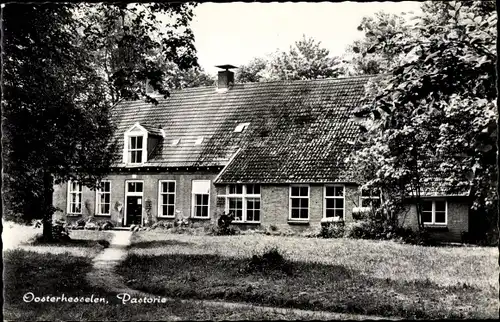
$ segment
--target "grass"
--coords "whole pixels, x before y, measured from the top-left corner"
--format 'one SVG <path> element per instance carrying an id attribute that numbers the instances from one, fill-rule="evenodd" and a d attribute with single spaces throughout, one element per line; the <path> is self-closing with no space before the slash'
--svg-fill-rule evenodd
<path id="1" fill-rule="evenodd" d="M 40 235 L 35 236 L 34 238 L 17 246 L 22 249 L 39 253 L 62 254 L 68 254 L 81 257 L 92 258 L 104 249 L 108 247 L 113 236 L 112 232 L 87 230 L 87 231 L 82 230 L 80 231 L 71 231 L 70 236 L 71 240 L 60 242 L 47 242 L 41 241 Z"/>
<path id="2" fill-rule="evenodd" d="M 498 318 L 498 252 L 496 248 L 474 247 L 424 247 L 399 244 L 394 242 L 338 239 L 331 240 L 247 235 L 218 237 L 171 235 L 159 232 L 149 231 L 134 234 L 131 254 L 119 269 L 127 280 L 132 280 L 130 286 L 153 294 L 202 299 L 222 299 L 260 304 L 348 313 L 369 314 L 410 318 Z M 248 270 L 253 256 L 271 247 L 278 247 L 287 260 L 287 269 Z M 134 247 L 134 243 L 141 246 L 147 244 L 149 248 Z"/>
<path id="3" fill-rule="evenodd" d="M 319 315 L 300 314 L 293 312 L 264 311 L 257 308 L 245 308 L 236 310 L 229 308 L 214 307 L 196 303 L 183 303 L 179 301 L 170 301 L 164 304 L 124 305 L 118 302 L 115 294 L 91 287 L 86 283 L 85 276 L 91 269 L 91 259 L 86 257 L 74 256 L 68 253 L 61 254 L 39 253 L 18 248 L 4 252 L 4 286 L 5 293 L 4 316 L 6 320 L 21 320 L 30 321 L 39 320 L 56 321 L 79 320 L 176 320 L 180 317 L 184 320 L 224 320 L 231 319 L 236 320 L 255 319 L 259 320 L 268 319 L 297 319 L 301 320 L 320 319 L 328 319 Z M 33 292 L 36 296 L 52 295 L 59 296 L 63 293 L 67 296 L 88 296 L 93 295 L 106 298 L 110 302 L 106 304 L 64 303 L 25 303 L 22 299 L 26 292 Z"/>
<path id="4" fill-rule="evenodd" d="M 140 255 L 199 254 L 219 255 L 232 258 L 249 258 L 269 248 L 276 247 L 291 261 L 320 263 L 330 265 L 339 265 L 371 277 L 383 279 L 388 278 L 408 282 L 428 280 L 442 286 L 455 286 L 464 284 L 483 289 L 498 288 L 498 278 L 500 271 L 498 265 L 498 249 L 494 247 L 430 247 L 402 244 L 390 241 L 357 240 L 351 239 L 331 239 L 254 235 L 222 236 L 200 236 L 171 234 L 155 231 L 141 231 L 133 234 L 131 253 Z M 147 243 L 148 248 L 136 247 Z"/>

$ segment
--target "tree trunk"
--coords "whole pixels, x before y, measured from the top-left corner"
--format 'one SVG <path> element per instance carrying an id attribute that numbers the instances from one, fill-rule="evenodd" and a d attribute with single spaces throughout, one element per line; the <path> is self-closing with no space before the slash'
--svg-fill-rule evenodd
<path id="1" fill-rule="evenodd" d="M 52 175 L 48 172 L 45 172 L 44 177 L 44 185 L 43 208 L 43 220 L 42 218 L 43 226 L 43 238 L 47 241 L 53 240 L 52 229 L 52 217 L 54 212 L 53 201 L 53 184 L 54 184 Z"/>

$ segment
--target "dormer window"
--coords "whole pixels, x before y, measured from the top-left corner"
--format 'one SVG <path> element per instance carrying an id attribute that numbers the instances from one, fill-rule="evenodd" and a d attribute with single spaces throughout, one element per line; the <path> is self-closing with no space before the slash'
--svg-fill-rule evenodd
<path id="1" fill-rule="evenodd" d="M 151 140 L 149 132 L 142 126 L 138 123 L 135 123 L 129 130 L 124 133 L 123 161 L 125 164 L 132 165 L 140 165 L 147 162 L 148 152 L 148 139 Z"/>
<path id="2" fill-rule="evenodd" d="M 143 163 L 143 150 L 144 148 L 143 143 L 144 137 L 142 136 L 129 136 L 128 139 L 128 159 L 129 163 L 134 164 L 139 164 Z"/>

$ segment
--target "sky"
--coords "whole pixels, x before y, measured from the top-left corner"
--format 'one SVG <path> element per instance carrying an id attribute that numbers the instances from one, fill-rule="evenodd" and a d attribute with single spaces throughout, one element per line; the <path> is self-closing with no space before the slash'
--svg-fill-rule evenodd
<path id="1" fill-rule="evenodd" d="M 363 33 L 356 29 L 364 16 L 371 16 L 380 11 L 397 14 L 404 12 L 420 13 L 420 2 L 404 1 L 402 2 L 353 2 L 281 3 L 201 3 L 194 10 L 195 15 L 191 24 L 194 35 L 200 65 L 207 73 L 214 74 L 219 70 L 214 65 L 229 64 L 237 66 L 248 63 L 252 58 L 265 56 L 278 49 L 283 51 L 288 50 L 290 46 L 304 35 L 311 37 L 321 42 L 322 46 L 330 50 L 332 56 L 342 55 L 345 50 L 353 41 L 362 37 Z"/>

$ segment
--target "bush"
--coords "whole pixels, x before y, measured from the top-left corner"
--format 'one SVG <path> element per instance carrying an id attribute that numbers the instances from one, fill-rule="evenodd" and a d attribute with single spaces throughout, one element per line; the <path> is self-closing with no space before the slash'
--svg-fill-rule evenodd
<path id="1" fill-rule="evenodd" d="M 228 214 L 224 213 L 220 215 L 217 221 L 217 225 L 218 226 L 207 229 L 209 234 L 218 235 L 234 235 L 236 234 L 236 230 L 232 227 L 230 227 L 231 223 L 235 219 L 235 215 L 231 212 Z"/>
<path id="2" fill-rule="evenodd" d="M 343 221 L 341 222 L 334 222 L 322 223 L 321 226 L 320 236 L 324 238 L 340 238 L 344 237 L 345 229 L 345 225 Z"/>
<path id="3" fill-rule="evenodd" d="M 69 230 L 65 221 L 57 219 L 52 222 L 52 236 L 54 241 L 67 241 L 71 239 L 69 235 Z"/>
<path id="4" fill-rule="evenodd" d="M 162 221 L 164 220 L 156 222 L 151 226 L 151 229 L 170 229 L 174 227 L 174 223 L 169 221 Z"/>
<path id="5" fill-rule="evenodd" d="M 99 230 L 110 230 L 114 228 L 114 226 L 112 222 L 108 220 L 106 221 L 102 221 L 98 223 L 98 226 Z"/>
<path id="6" fill-rule="evenodd" d="M 419 231 L 415 231 L 409 228 L 401 227 L 385 222 L 387 221 L 372 219 L 362 221 L 348 224 L 345 230 L 344 237 L 359 239 L 375 239 L 388 240 L 393 239 L 402 241 L 409 244 L 424 245 L 431 245 L 435 244 L 430 237 L 429 231 L 425 230 Z"/>
<path id="7" fill-rule="evenodd" d="M 252 273 L 252 272 L 269 273 L 284 273 L 288 275 L 292 275 L 292 266 L 290 262 L 286 260 L 277 247 L 272 247 L 264 250 L 263 254 L 259 255 L 253 255 L 248 265 L 247 272 Z"/>

